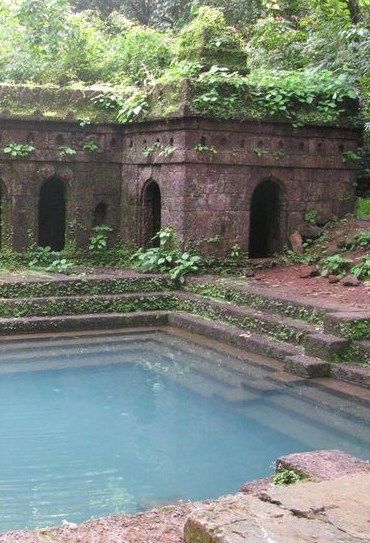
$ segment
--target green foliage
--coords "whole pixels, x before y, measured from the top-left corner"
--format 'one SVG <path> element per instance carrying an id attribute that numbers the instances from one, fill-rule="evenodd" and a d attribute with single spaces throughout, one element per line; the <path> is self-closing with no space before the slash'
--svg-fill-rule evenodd
<path id="1" fill-rule="evenodd" d="M 135 84 L 150 81 L 161 74 L 165 68 L 169 66 L 172 59 L 171 44 L 171 35 L 149 28 L 133 24 L 126 20 L 115 19 L 110 19 L 116 31 L 111 39 L 111 50 L 105 68 L 107 74 L 106 79 L 119 84 L 125 81 Z"/>
<path id="2" fill-rule="evenodd" d="M 201 73 L 191 80 L 195 95 L 192 104 L 193 111 L 203 116 L 210 116 L 222 120 L 230 118 L 238 119 L 255 118 L 284 118 L 289 120 L 296 126 L 310 122 L 315 122 L 321 124 L 329 124 L 336 123 L 344 111 L 343 106 L 345 100 L 350 101 L 356 99 L 357 94 L 346 76 L 333 77 L 332 73 L 322 70 L 278 71 L 258 69 L 247 76 L 243 76 L 238 72 L 232 72 L 226 68 L 213 65 L 209 71 Z"/>
<path id="3" fill-rule="evenodd" d="M 198 143 L 194 148 L 197 152 L 205 154 L 216 155 L 217 155 L 217 151 L 215 147 L 211 145 L 211 146 L 206 145 L 201 143 Z"/>
<path id="4" fill-rule="evenodd" d="M 346 150 L 341 153 L 341 159 L 343 163 L 354 162 L 361 160 L 359 159 L 361 158 L 359 153 L 352 150 Z"/>
<path id="5" fill-rule="evenodd" d="M 150 157 L 155 153 L 157 153 L 157 156 L 160 157 L 167 158 L 172 156 L 176 149 L 176 147 L 172 145 L 165 145 L 159 142 L 155 142 L 153 145 L 149 146 L 145 146 L 143 153 L 146 157 Z"/>
<path id="6" fill-rule="evenodd" d="M 61 146 L 58 148 L 58 152 L 59 156 L 64 157 L 72 157 L 77 155 L 77 151 L 74 149 L 68 146 Z"/>
<path id="7" fill-rule="evenodd" d="M 199 269 L 201 259 L 198 255 L 194 255 L 189 252 L 183 252 L 177 246 L 176 236 L 172 228 L 169 227 L 160 231 L 154 237 L 152 241 L 159 240 L 159 246 L 146 249 L 140 248 L 132 257 L 132 262 L 135 267 L 148 271 L 159 272 L 163 273 L 168 272 L 172 280 L 182 283 L 185 281 L 185 277 L 190 273 L 196 273 Z"/>
<path id="8" fill-rule="evenodd" d="M 30 156 L 35 151 L 35 147 L 33 145 L 17 143 L 18 142 L 10 142 L 3 150 L 4 154 L 8 155 L 12 157 L 16 157 L 25 158 Z"/>
<path id="9" fill-rule="evenodd" d="M 43 247 L 32 245 L 28 250 L 25 256 L 29 267 L 32 268 L 46 268 L 51 265 L 53 261 L 57 260 L 60 254 L 54 251 L 48 246 Z"/>
<path id="10" fill-rule="evenodd" d="M 192 62 L 196 62 L 209 69 L 212 65 L 217 65 L 235 70 L 246 70 L 247 66 L 247 56 L 242 38 L 234 28 L 229 26 L 222 12 L 216 8 L 204 7 L 200 7 L 196 16 L 189 24 L 184 27 L 179 36 L 178 57 L 179 61 Z"/>
<path id="11" fill-rule="evenodd" d="M 364 258 L 363 261 L 357 264 L 351 268 L 350 273 L 355 276 L 361 279 L 366 280 L 370 280 L 370 258 Z"/>
<path id="12" fill-rule="evenodd" d="M 304 217 L 305 221 L 306 222 L 310 224 L 315 224 L 317 219 L 317 211 L 315 210 L 307 210 Z"/>
<path id="13" fill-rule="evenodd" d="M 280 471 L 278 471 L 278 472 L 274 477 L 273 481 L 274 485 L 280 486 L 291 485 L 289 484 L 294 484 L 303 480 L 303 476 L 296 472 L 292 470 L 288 469 L 284 469 Z"/>
<path id="14" fill-rule="evenodd" d="M 63 273 L 63 274 L 68 273 L 73 266 L 74 265 L 65 258 L 58 258 L 54 260 L 53 260 L 50 265 L 46 268 L 46 271 L 52 272 Z"/>
<path id="15" fill-rule="evenodd" d="M 268 153 L 267 150 L 266 150 L 261 147 L 257 147 L 253 149 L 254 154 L 258 157 L 260 158 Z"/>
<path id="16" fill-rule="evenodd" d="M 113 230 L 112 228 L 106 225 L 100 225 L 93 228 L 94 234 L 89 241 L 89 251 L 94 254 L 99 254 L 105 252 L 108 248 L 108 236 Z"/>
<path id="17" fill-rule="evenodd" d="M 349 269 L 352 262 L 351 260 L 338 254 L 334 254 L 323 261 L 323 267 L 322 271 L 323 275 L 333 275 L 344 276 Z"/>
<path id="18" fill-rule="evenodd" d="M 370 198 L 360 198 L 357 200 L 356 207 L 356 213 L 358 218 L 361 219 L 370 219 Z"/>
<path id="19" fill-rule="evenodd" d="M 359 232 L 354 238 L 354 239 L 344 245 L 347 250 L 353 250 L 353 249 L 370 247 L 370 229 L 369 229 Z"/>
<path id="20" fill-rule="evenodd" d="M 96 142 L 96 141 L 92 139 L 87 139 L 83 144 L 83 150 L 88 153 L 93 154 L 98 152 L 99 150 L 99 146 Z"/>

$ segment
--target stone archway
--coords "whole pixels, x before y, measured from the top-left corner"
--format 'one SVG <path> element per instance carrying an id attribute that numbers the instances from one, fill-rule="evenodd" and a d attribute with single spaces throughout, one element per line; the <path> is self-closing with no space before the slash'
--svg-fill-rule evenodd
<path id="1" fill-rule="evenodd" d="M 59 251 L 63 249 L 65 244 L 66 212 L 66 191 L 64 182 L 55 177 L 43 183 L 40 191 L 38 213 L 39 213 L 38 234 L 38 245 L 43 247 L 50 246 L 52 250 Z"/>
<path id="2" fill-rule="evenodd" d="M 141 200 L 142 220 L 142 244 L 144 247 L 159 246 L 159 239 L 152 240 L 161 228 L 161 194 L 159 186 L 156 182 L 151 181 L 144 187 Z"/>
<path id="3" fill-rule="evenodd" d="M 271 179 L 266 179 L 257 185 L 253 193 L 251 201 L 250 214 L 249 249 L 249 256 L 252 258 L 262 258 L 269 257 L 282 250 L 284 241 L 285 209 L 284 195 L 281 186 L 278 182 Z"/>

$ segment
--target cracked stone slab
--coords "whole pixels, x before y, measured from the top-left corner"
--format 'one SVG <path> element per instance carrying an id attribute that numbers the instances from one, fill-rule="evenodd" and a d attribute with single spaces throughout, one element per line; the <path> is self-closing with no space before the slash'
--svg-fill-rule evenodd
<path id="1" fill-rule="evenodd" d="M 314 519 L 318 518 L 324 523 L 334 526 L 344 533 L 349 534 L 365 542 L 370 542 L 370 473 L 353 475 L 316 483 L 302 483 L 283 488 L 279 487 L 271 487 L 266 494 L 269 502 L 278 503 L 282 507 L 293 512 L 299 517 Z"/>
<path id="2" fill-rule="evenodd" d="M 370 474 L 359 474 L 328 481 L 299 483 L 286 487 L 271 487 L 262 499 L 250 494 L 239 494 L 222 498 L 191 514 L 185 525 L 184 534 L 186 543 L 365 543 L 369 543 L 370 525 Z"/>

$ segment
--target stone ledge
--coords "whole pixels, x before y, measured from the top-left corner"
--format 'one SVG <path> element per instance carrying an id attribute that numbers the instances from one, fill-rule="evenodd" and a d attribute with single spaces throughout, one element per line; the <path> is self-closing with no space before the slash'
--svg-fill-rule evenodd
<path id="1" fill-rule="evenodd" d="M 271 487 L 262 500 L 251 494 L 239 494 L 222 498 L 191 514 L 187 520 L 184 529 L 185 543 L 304 543 L 364 543 L 369 541 L 370 473 L 346 476 L 338 479 L 315 482 L 298 483 L 287 487 Z"/>
<path id="2" fill-rule="evenodd" d="M 276 462 L 276 466 L 277 470 L 289 469 L 306 476 L 314 480 L 331 480 L 348 475 L 361 474 L 370 474 L 370 467 L 368 463 L 339 450 L 321 450 L 313 452 L 298 453 L 282 456 Z"/>
<path id="3" fill-rule="evenodd" d="M 338 379 L 370 389 L 370 367 L 346 363 L 339 364 L 331 364 L 331 375 Z"/>

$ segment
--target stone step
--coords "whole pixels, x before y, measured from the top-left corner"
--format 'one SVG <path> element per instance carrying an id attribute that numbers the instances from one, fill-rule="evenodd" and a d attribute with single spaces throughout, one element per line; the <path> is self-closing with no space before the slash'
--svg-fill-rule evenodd
<path id="1" fill-rule="evenodd" d="M 151 274 L 142 274 L 130 272 L 122 272 L 121 275 L 117 275 L 112 277 L 108 275 L 101 276 L 97 275 L 78 277 L 72 276 L 66 276 L 62 278 L 54 278 L 50 276 L 46 278 L 37 279 L 33 277 L 27 279 L 23 278 L 11 278 L 5 281 L 0 281 L 0 298 L 29 298 L 64 296 L 116 294 L 123 294 L 129 292 L 149 292 L 166 290 L 172 288 L 173 283 L 167 276 Z"/>
<path id="2" fill-rule="evenodd" d="M 370 389 L 370 366 L 359 365 L 347 363 L 343 363 L 341 364 L 333 364 L 331 368 L 331 375 L 336 378 L 350 383 L 358 385 L 365 388 Z"/>
<path id="3" fill-rule="evenodd" d="M 169 324 L 206 337 L 227 343 L 232 346 L 250 352 L 265 355 L 276 360 L 275 369 L 281 368 L 281 361 L 285 361 L 286 357 L 301 354 L 302 350 L 298 346 L 275 340 L 275 339 L 262 334 L 247 332 L 242 328 L 223 323 L 211 321 L 205 317 L 197 316 L 182 312 L 170 312 L 168 318 Z"/>
<path id="4" fill-rule="evenodd" d="M 359 361 L 370 366 L 370 340 L 365 340 L 361 341 L 355 341 L 353 345 L 355 353 L 353 362 Z"/>
<path id="5" fill-rule="evenodd" d="M 245 329 L 268 335 L 279 340 L 300 345 L 308 335 L 314 335 L 321 331 L 321 326 L 308 323 L 289 317 L 273 314 L 263 310 L 234 305 L 230 303 L 212 300 L 196 294 L 177 292 L 177 296 L 180 301 L 179 307 L 184 310 L 202 315 L 214 320 L 220 320 Z"/>
<path id="6" fill-rule="evenodd" d="M 320 333 L 310 334 L 304 339 L 305 354 L 309 356 L 323 359 L 329 361 L 336 362 L 344 357 L 350 344 L 350 340 L 329 334 L 318 332 Z"/>
<path id="7" fill-rule="evenodd" d="M 187 287 L 189 291 L 220 301 L 228 301 L 238 305 L 244 306 L 260 310 L 266 310 L 271 313 L 280 315 L 315 324 L 322 324 L 327 313 L 338 310 L 338 305 L 330 304 L 323 305 L 322 301 L 310 300 L 303 298 L 293 297 L 283 293 L 275 294 L 272 288 L 258 286 L 255 281 L 252 287 L 246 280 L 216 278 L 212 276 L 208 277 L 193 278 L 188 281 Z"/>
<path id="8" fill-rule="evenodd" d="M 28 298 L 0 299 L 0 317 L 5 318 L 38 317 L 47 316 L 76 315 L 98 313 L 102 314 L 107 313 L 125 313 L 137 311 L 142 311 L 168 309 L 172 307 L 176 308 L 176 301 L 170 293 L 160 292 L 152 292 L 148 293 L 140 292 L 131 293 L 107 295 L 63 296 L 58 297 Z"/>
<path id="9" fill-rule="evenodd" d="M 328 333 L 336 335 L 352 340 L 370 340 L 370 310 L 359 310 L 357 311 L 339 312 L 326 315 L 324 322 L 324 331 Z"/>
<path id="10" fill-rule="evenodd" d="M 299 355 L 290 356 L 286 357 L 285 363 L 284 367 L 286 371 L 305 378 L 329 377 L 330 373 L 330 363 L 322 360 L 318 358 L 311 357 L 306 355 L 299 354 Z"/>
<path id="11" fill-rule="evenodd" d="M 45 332 L 51 333 L 56 332 L 92 330 L 116 329 L 130 327 L 162 326 L 168 323 L 168 312 L 164 311 L 141 312 L 140 311 L 128 313 L 115 313 L 72 315 L 66 315 L 51 317 L 37 317 L 15 318 L 5 319 L 0 317 L 0 336 Z"/>

